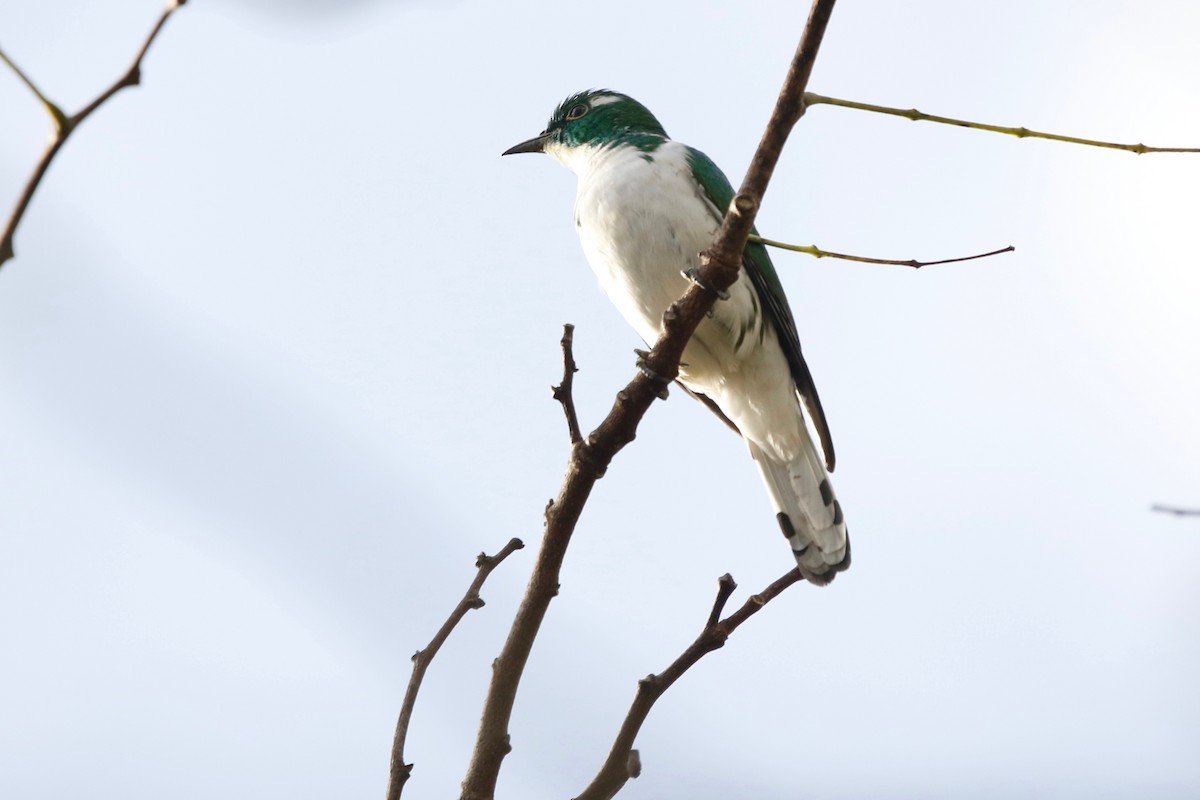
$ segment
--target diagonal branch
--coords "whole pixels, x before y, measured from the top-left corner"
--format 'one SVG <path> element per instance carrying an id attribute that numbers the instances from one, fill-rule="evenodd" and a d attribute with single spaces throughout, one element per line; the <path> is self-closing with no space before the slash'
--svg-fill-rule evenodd
<path id="1" fill-rule="evenodd" d="M 414 764 L 405 763 L 403 750 L 417 695 L 427 669 L 439 650 L 458 623 L 471 610 L 481 608 L 484 602 L 479 593 L 490 572 L 515 551 L 523 548 L 524 544 L 519 538 L 512 538 L 494 557 L 482 553 L 476 558 L 477 574 L 464 596 L 427 646 L 413 655 L 413 670 L 403 701 L 396 728 L 390 763 L 386 800 L 398 800 L 411 773 Z"/>
<path id="2" fill-rule="evenodd" d="M 689 669 L 707 654 L 723 647 L 729 636 L 751 616 L 789 587 L 803 579 L 798 569 L 794 568 L 758 594 L 752 596 L 734 613 L 718 622 L 716 618 L 736 585 L 728 574 L 721 578 L 713 613 L 708 623 L 692 644 L 661 673 L 650 675 L 639 681 L 635 697 L 604 764 L 591 783 L 575 800 L 609 800 L 616 795 L 630 778 L 635 778 L 640 767 L 640 760 L 633 749 L 636 737 L 657 700 Z"/>
<path id="3" fill-rule="evenodd" d="M 1147 153 L 1200 153 L 1200 148 L 1154 147 L 1141 144 L 1122 144 L 1036 131 L 1021 127 L 1008 127 L 928 114 L 915 108 L 902 109 L 823 96 L 807 91 L 803 99 L 808 106 L 823 104 L 901 117 L 914 121 L 926 121 L 999 133 L 1021 138 L 1035 138 L 1131 152 L 1139 155 Z"/>
<path id="4" fill-rule="evenodd" d="M 559 573 L 569 541 L 594 484 L 619 450 L 633 440 L 639 422 L 666 386 L 677 377 L 681 356 L 689 338 L 719 295 L 736 281 L 743 252 L 756 212 L 788 134 L 804 110 L 802 97 L 835 2 L 831 0 L 814 0 L 810 15 L 775 108 L 740 191 L 736 195 L 713 246 L 704 254 L 698 280 L 664 315 L 662 335 L 631 382 L 618 394 L 611 412 L 590 435 L 574 445 L 559 494 L 546 510 L 543 540 L 526 592 L 501 653 L 496 659 L 472 758 L 462 785 L 462 800 L 493 800 L 502 760 L 511 749 L 508 727 L 520 679 L 550 602 L 557 592 Z"/>
<path id="5" fill-rule="evenodd" d="M 67 116 L 37 88 L 30 78 L 11 61 L 8 56 L 0 52 L 0 60 L 4 61 L 47 109 L 55 123 L 55 133 L 27 181 L 0 236 L 0 267 L 15 255 L 13 241 L 16 230 L 51 163 L 69 136 L 83 121 L 112 96 L 122 89 L 137 85 L 140 81 L 142 60 L 172 13 L 185 4 L 187 0 L 171 0 L 163 11 L 142 45 L 130 67 L 116 81 L 76 114 Z"/>

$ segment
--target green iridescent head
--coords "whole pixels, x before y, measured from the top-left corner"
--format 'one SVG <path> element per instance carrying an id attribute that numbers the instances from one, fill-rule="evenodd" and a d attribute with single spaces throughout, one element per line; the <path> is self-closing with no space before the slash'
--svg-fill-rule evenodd
<path id="1" fill-rule="evenodd" d="M 583 146 L 602 146 L 620 141 L 641 144 L 644 139 L 659 142 L 667 138 L 666 131 L 647 108 L 627 95 L 607 90 L 588 90 L 568 97 L 557 107 L 546 128 L 542 133 L 505 151 L 502 155 L 521 153 L 544 152 L 552 148 L 573 148 Z"/>

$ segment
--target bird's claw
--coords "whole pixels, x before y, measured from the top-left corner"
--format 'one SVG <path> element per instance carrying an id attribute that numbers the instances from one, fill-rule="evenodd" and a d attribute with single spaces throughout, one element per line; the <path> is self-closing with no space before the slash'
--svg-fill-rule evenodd
<path id="1" fill-rule="evenodd" d="M 729 292 L 725 290 L 717 290 L 701 278 L 698 268 L 690 268 L 683 271 L 681 274 L 691 282 L 715 295 L 720 300 L 728 300 L 730 296 Z"/>
<path id="2" fill-rule="evenodd" d="M 668 385 L 670 381 L 653 370 L 649 365 L 647 360 L 650 354 L 647 350 L 635 349 L 634 351 L 637 356 L 636 365 L 640 372 L 648 378 L 661 384 L 660 389 L 656 395 L 661 399 L 665 400 L 669 397 Z"/>

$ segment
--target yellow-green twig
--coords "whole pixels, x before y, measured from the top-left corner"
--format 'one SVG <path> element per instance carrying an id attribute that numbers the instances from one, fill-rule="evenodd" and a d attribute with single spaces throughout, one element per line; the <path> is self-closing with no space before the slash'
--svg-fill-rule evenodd
<path id="1" fill-rule="evenodd" d="M 851 255 L 822 250 L 814 245 L 794 245 L 764 238 L 754 234 L 750 234 L 749 241 L 772 247 L 808 254 L 818 258 L 826 257 L 863 263 L 904 266 L 916 269 L 921 267 L 942 264 L 954 263 L 978 259 L 1015 251 L 1015 247 L 1011 246 L 985 253 L 962 257 L 932 261 L 882 259 Z"/>
<path id="2" fill-rule="evenodd" d="M 1037 138 L 1096 147 L 1128 151 L 1136 154 L 1153 153 L 1200 153 L 1200 148 L 1153 147 L 1142 144 L 1122 144 L 1036 131 L 1021 127 L 1007 127 L 927 114 L 914 108 L 903 109 L 864 103 L 819 95 L 806 91 L 804 98 L 806 106 L 823 104 L 901 117 L 914 121 L 927 121 L 1000 133 L 1020 138 Z"/>
<path id="3" fill-rule="evenodd" d="M 36 97 L 43 105 L 54 120 L 57 131 L 61 131 L 68 123 L 68 118 L 57 105 L 48 99 L 31 80 L 26 73 L 17 66 L 4 52 L 0 49 L 0 59 L 5 63 Z"/>

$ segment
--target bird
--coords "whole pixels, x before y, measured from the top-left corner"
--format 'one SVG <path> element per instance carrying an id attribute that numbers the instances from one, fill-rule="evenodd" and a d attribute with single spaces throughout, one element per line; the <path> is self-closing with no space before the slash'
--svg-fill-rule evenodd
<path id="1" fill-rule="evenodd" d="M 544 131 L 501 154 L 546 153 L 574 172 L 578 179 L 574 219 L 585 257 L 612 303 L 646 343 L 653 344 L 661 334 L 663 313 L 687 290 L 700 264 L 700 253 L 711 244 L 735 193 L 728 179 L 706 154 L 670 138 L 652 112 L 630 96 L 606 89 L 591 89 L 568 96 L 554 111 Z M 779 525 L 805 580 L 823 586 L 851 565 L 850 546 L 844 515 L 828 476 L 836 464 L 828 423 L 809 369 L 802 354 L 796 326 L 780 280 L 764 246 L 747 243 L 738 278 L 699 325 L 684 352 L 676 381 L 744 439 L 765 483 Z"/>

